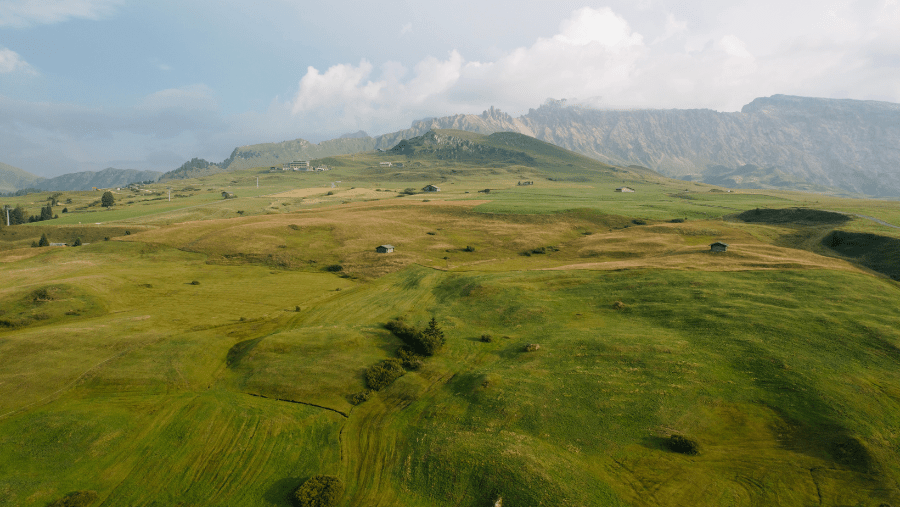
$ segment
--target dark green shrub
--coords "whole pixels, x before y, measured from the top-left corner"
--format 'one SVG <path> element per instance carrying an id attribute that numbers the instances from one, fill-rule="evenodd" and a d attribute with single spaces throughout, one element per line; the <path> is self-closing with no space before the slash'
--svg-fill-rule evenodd
<path id="1" fill-rule="evenodd" d="M 413 352 L 425 356 L 431 356 L 437 353 L 446 341 L 443 332 L 433 317 L 425 330 L 419 330 L 412 326 L 406 324 L 399 319 L 390 321 L 384 326 L 388 329 L 410 347 Z"/>
<path id="2" fill-rule="evenodd" d="M 480 340 L 481 342 L 488 343 L 492 342 L 492 339 L 491 335 L 487 334 L 483 334 L 482 336 L 481 334 Z"/>
<path id="3" fill-rule="evenodd" d="M 640 219 L 633 219 L 632 222 L 633 224 L 638 225 L 645 225 L 648 223 L 644 220 Z"/>
<path id="4" fill-rule="evenodd" d="M 330 265 L 324 268 L 325 271 L 332 272 L 339 272 L 343 271 L 343 266 L 339 264 L 333 264 L 335 265 Z"/>
<path id="5" fill-rule="evenodd" d="M 682 435 L 674 434 L 668 438 L 666 443 L 670 450 L 681 454 L 692 455 L 697 455 L 699 452 L 699 447 L 696 442 Z"/>
<path id="6" fill-rule="evenodd" d="M 82 241 L 81 241 L 80 237 L 77 237 L 73 243 L 72 247 L 73 246 L 77 247 L 82 245 Z"/>
<path id="7" fill-rule="evenodd" d="M 378 391 L 388 386 L 405 373 L 401 360 L 392 358 L 385 360 L 378 364 L 373 366 L 366 370 L 365 377 L 368 387 L 373 390 Z"/>
<path id="8" fill-rule="evenodd" d="M 361 391 L 351 395 L 349 400 L 352 405 L 358 405 L 368 400 L 371 396 L 372 390 L 367 389 L 362 391 Z"/>
<path id="9" fill-rule="evenodd" d="M 467 252 L 474 252 L 475 250 L 475 248 L 471 246 L 466 246 L 463 250 Z"/>
<path id="10" fill-rule="evenodd" d="M 93 503 L 98 498 L 98 494 L 94 491 L 78 491 L 74 492 L 71 492 L 59 499 L 48 504 L 47 507 L 86 507 Z"/>
<path id="11" fill-rule="evenodd" d="M 622 302 L 620 301 L 616 301 L 612 304 L 612 308 L 616 310 L 624 309 L 626 305 Z"/>
<path id="12" fill-rule="evenodd" d="M 45 233 L 43 233 L 38 243 L 38 246 L 41 247 L 49 246 L 50 243 Z"/>
<path id="13" fill-rule="evenodd" d="M 527 344 L 524 348 L 525 353 L 526 352 L 532 352 L 536 351 L 540 349 L 540 345 L 538 344 Z"/>
<path id="14" fill-rule="evenodd" d="M 417 354 L 408 346 L 404 345 L 399 348 L 397 352 L 397 357 L 401 360 L 403 367 L 409 370 L 418 370 L 423 364 L 423 357 Z"/>
<path id="15" fill-rule="evenodd" d="M 125 233 L 126 235 L 130 235 L 131 233 L 130 231 L 126 230 Z"/>
<path id="16" fill-rule="evenodd" d="M 686 221 L 686 219 L 684 218 L 674 218 L 676 219 L 672 219 L 668 222 L 673 223 L 682 223 Z"/>
<path id="17" fill-rule="evenodd" d="M 344 486 L 341 480 L 335 476 L 325 475 L 316 475 L 306 481 L 294 491 L 291 498 L 295 506 L 300 507 L 331 507 L 337 504 L 344 492 Z"/>
<path id="18" fill-rule="evenodd" d="M 193 281 L 189 283 L 192 285 L 200 285 L 200 282 L 196 280 Z"/>

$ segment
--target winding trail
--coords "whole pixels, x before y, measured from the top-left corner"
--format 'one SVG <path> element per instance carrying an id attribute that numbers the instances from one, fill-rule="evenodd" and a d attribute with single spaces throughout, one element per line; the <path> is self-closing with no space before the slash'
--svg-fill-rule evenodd
<path id="1" fill-rule="evenodd" d="M 870 216 L 855 213 L 833 210 L 824 210 L 845 215 L 858 217 L 861 218 L 866 219 L 891 228 L 900 229 L 900 226 L 895 225 Z"/>

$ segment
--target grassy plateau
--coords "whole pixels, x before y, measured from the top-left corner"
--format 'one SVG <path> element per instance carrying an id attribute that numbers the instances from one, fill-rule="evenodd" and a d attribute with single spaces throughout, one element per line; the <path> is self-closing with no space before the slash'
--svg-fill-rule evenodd
<path id="1" fill-rule="evenodd" d="M 607 166 L 524 136 L 440 131 L 402 143 L 397 149 L 316 160 L 329 171 L 297 172 L 260 168 L 114 190 L 115 206 L 100 207 L 100 192 L 41 193 L 0 200 L 34 215 L 52 198 L 59 218 L 0 229 L 0 506 L 47 506 L 77 491 L 92 506 L 290 506 L 290 494 L 313 475 L 335 476 L 344 484 L 340 506 L 900 506 L 900 203 L 796 192 L 733 190 L 665 178 L 644 168 Z M 391 358 L 402 358 L 402 341 L 384 325 L 395 318 L 422 330 L 433 317 L 446 339 L 435 355 L 404 361 L 402 375 L 380 391 L 368 390 L 367 371 Z M 82 241 L 82 247 L 32 247 L 44 233 L 52 243 Z M 715 240 L 729 244 L 727 253 L 709 251 Z M 382 243 L 396 247 L 390 255 L 375 252 Z"/>

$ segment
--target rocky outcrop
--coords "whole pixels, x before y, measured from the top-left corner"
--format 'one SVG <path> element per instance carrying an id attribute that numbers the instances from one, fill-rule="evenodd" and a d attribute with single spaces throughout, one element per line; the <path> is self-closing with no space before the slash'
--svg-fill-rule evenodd
<path id="1" fill-rule="evenodd" d="M 517 118 L 492 107 L 479 115 L 465 114 L 415 121 L 408 129 L 371 138 L 361 131 L 317 144 L 301 139 L 236 148 L 230 157 L 216 166 L 219 172 L 375 150 L 390 150 L 399 143 L 434 130 L 456 129 L 487 135 L 505 130 L 528 135 L 615 166 L 639 165 L 673 177 L 737 188 L 779 188 L 817 191 L 840 190 L 849 193 L 888 197 L 900 197 L 900 105 L 885 102 L 824 99 L 777 95 L 753 100 L 739 112 L 722 113 L 711 110 L 601 110 L 569 105 L 563 100 L 553 100 Z"/>
<path id="2" fill-rule="evenodd" d="M 552 101 L 516 119 L 493 108 L 480 115 L 459 115 L 415 122 L 410 129 L 378 138 L 379 145 L 395 143 L 434 129 L 458 129 L 487 134 L 499 131 L 513 131 L 532 136 L 610 164 L 644 166 L 669 176 L 741 188 L 787 188 L 805 190 L 824 190 L 830 188 L 876 196 L 900 196 L 900 105 L 884 102 L 809 98 L 777 95 L 753 100 L 738 113 L 722 113 L 710 110 L 600 110 L 566 105 L 564 101 Z"/>

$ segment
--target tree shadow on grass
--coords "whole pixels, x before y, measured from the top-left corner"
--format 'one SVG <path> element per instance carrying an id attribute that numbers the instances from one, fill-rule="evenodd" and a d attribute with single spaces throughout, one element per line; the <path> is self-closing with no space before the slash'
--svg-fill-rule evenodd
<path id="1" fill-rule="evenodd" d="M 274 483 L 268 488 L 264 494 L 264 500 L 270 505 L 281 507 L 292 507 L 293 505 L 290 499 L 291 493 L 298 487 L 306 481 L 309 477 L 300 478 L 292 477 L 288 477 L 279 480 Z"/>

